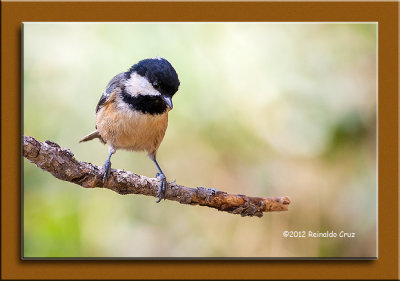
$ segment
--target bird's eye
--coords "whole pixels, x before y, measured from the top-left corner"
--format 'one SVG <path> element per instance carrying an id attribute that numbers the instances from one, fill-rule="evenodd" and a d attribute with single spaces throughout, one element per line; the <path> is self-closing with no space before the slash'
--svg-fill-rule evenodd
<path id="1" fill-rule="evenodd" d="M 152 84 L 155 89 L 159 89 L 160 87 L 159 83 L 157 82 L 153 82 L 153 84 Z"/>

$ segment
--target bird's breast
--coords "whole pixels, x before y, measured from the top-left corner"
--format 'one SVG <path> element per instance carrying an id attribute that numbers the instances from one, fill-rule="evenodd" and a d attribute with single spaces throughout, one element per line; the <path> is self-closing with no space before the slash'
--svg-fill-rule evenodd
<path id="1" fill-rule="evenodd" d="M 117 149 L 137 150 L 136 151 L 144 150 L 151 154 L 156 152 L 165 134 L 168 123 L 168 111 L 161 114 L 146 114 L 139 111 L 133 110 L 128 106 L 113 103 L 104 107 L 97 113 L 96 120 L 97 129 L 106 143 Z"/>

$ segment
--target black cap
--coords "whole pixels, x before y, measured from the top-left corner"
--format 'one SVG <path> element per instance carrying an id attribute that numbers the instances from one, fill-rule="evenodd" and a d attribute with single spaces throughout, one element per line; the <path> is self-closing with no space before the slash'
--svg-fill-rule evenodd
<path id="1" fill-rule="evenodd" d="M 178 90 L 180 83 L 178 76 L 175 70 L 171 64 L 167 60 L 163 58 L 158 57 L 154 59 L 145 59 L 140 61 L 129 69 L 128 73 L 131 74 L 134 72 L 141 76 L 146 77 L 149 82 L 163 95 L 172 97 Z"/>

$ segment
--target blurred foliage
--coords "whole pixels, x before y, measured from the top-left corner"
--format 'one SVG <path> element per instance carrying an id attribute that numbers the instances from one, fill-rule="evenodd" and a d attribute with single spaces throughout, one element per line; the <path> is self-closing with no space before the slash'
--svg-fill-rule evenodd
<path id="1" fill-rule="evenodd" d="M 23 236 L 25 257 L 359 257 L 376 257 L 377 196 L 376 151 L 377 24 L 239 23 L 25 23 L 23 27 L 24 79 L 24 133 L 43 141 L 48 139 L 72 150 L 78 160 L 102 165 L 107 157 L 107 148 L 97 141 L 78 145 L 79 138 L 94 129 L 96 103 L 109 80 L 141 59 L 159 56 L 167 58 L 178 72 L 182 84 L 174 99 L 174 108 L 169 115 L 169 127 L 157 157 L 168 179 L 189 186 L 206 186 L 229 192 L 258 196 L 290 196 L 293 201 L 288 212 L 268 213 L 262 218 L 244 218 L 203 207 L 190 207 L 167 201 L 155 205 L 155 198 L 133 195 L 122 196 L 104 189 L 86 189 L 56 179 L 24 160 L 24 177 Z M 144 153 L 118 151 L 113 158 L 113 167 L 151 176 L 155 176 L 156 168 Z M 355 238 L 283 238 L 283 230 L 323 232 L 328 231 L 357 233 Z"/>

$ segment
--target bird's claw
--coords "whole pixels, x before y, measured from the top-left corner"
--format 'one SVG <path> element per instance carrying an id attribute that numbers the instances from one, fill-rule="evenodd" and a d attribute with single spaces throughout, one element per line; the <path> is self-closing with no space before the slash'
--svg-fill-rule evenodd
<path id="1" fill-rule="evenodd" d="M 103 166 L 104 172 L 102 180 L 103 183 L 103 185 L 110 174 L 111 170 L 111 163 L 108 159 L 104 164 Z"/>
<path id="2" fill-rule="evenodd" d="M 156 177 L 160 180 L 160 183 L 157 195 L 158 199 L 156 202 L 157 203 L 159 203 L 163 198 L 164 200 L 166 195 L 167 183 L 166 178 L 164 174 L 157 173 Z"/>

